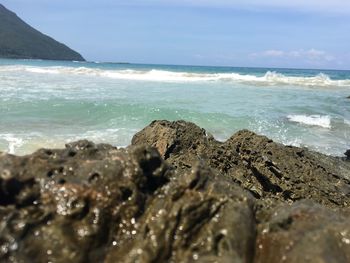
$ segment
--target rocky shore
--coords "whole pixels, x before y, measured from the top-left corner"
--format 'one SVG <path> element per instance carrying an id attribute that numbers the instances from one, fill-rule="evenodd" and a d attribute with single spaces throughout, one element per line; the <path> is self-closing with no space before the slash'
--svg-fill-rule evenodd
<path id="1" fill-rule="evenodd" d="M 110 145 L 81 141 L 66 145 L 65 149 L 42 149 L 30 155 L 19 157 L 7 154 L 0 154 L 0 262 L 171 262 L 238 262 L 242 263 L 319 262 L 350 262 L 350 162 L 344 159 L 327 156 L 301 148 L 285 146 L 246 130 L 239 131 L 225 142 L 219 142 L 196 125 L 186 122 L 155 121 L 134 136 L 131 146 L 121 150 Z"/>

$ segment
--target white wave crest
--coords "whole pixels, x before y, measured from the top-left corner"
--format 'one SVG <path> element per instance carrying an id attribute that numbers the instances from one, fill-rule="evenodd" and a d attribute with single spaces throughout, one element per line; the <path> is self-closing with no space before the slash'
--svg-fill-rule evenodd
<path id="1" fill-rule="evenodd" d="M 33 73 L 48 74 L 60 74 L 61 72 L 57 69 L 51 68 L 53 69 L 47 68 L 30 67 L 29 67 L 25 69 L 25 71 Z"/>
<path id="2" fill-rule="evenodd" d="M 316 76 L 312 77 L 304 77 L 286 76 L 282 74 L 277 73 L 268 71 L 265 75 L 264 77 L 266 82 L 268 82 L 278 84 L 296 85 L 309 86 L 349 86 L 350 84 L 350 80 L 332 80 L 325 74 L 321 73 Z"/>
<path id="3" fill-rule="evenodd" d="M 202 73 L 180 72 L 153 69 L 148 71 L 127 69 L 123 70 L 107 70 L 99 68 L 79 67 L 66 67 L 62 66 L 52 67 L 38 67 L 21 65 L 19 66 L 4 66 L 0 67 L 0 72 L 5 71 L 23 71 L 38 74 L 55 74 L 78 75 L 101 77 L 128 80 L 152 81 L 169 82 L 187 82 L 212 81 L 237 82 L 258 85 L 292 85 L 316 87 L 350 87 L 350 79 L 338 80 L 332 80 L 326 75 L 322 73 L 316 76 L 310 77 L 304 77 L 288 76 L 278 73 L 269 71 L 263 76 L 248 75 L 236 73 Z"/>
<path id="4" fill-rule="evenodd" d="M 16 148 L 20 147 L 23 143 L 23 139 L 15 137 L 11 134 L 6 134 L 2 136 L 4 140 L 6 140 L 8 143 L 8 148 L 7 152 L 10 154 L 15 154 L 16 150 Z"/>
<path id="5" fill-rule="evenodd" d="M 289 121 L 298 123 L 311 126 L 316 126 L 329 129 L 331 128 L 331 120 L 330 116 L 326 115 L 288 115 L 287 117 Z"/>

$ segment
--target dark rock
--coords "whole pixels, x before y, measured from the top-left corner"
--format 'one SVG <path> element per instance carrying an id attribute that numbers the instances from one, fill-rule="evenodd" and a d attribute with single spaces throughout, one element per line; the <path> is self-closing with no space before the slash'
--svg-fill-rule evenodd
<path id="1" fill-rule="evenodd" d="M 350 164 L 339 159 L 323 155 L 299 148 L 282 146 L 265 137 L 246 131 L 240 131 L 223 143 L 217 141 L 196 125 L 182 121 L 174 122 L 156 121 L 134 136 L 131 147 L 119 149 L 109 145 L 83 141 L 67 144 L 65 149 L 59 150 L 42 149 L 30 155 L 21 157 L 0 153 L 0 262 L 212 262 L 349 262 L 350 231 L 349 224 L 350 185 L 349 180 Z"/>
<path id="2" fill-rule="evenodd" d="M 253 205 L 253 198 L 238 187 L 214 174 L 211 170 L 205 167 L 197 166 L 189 174 L 177 175 L 172 179 L 170 183 L 161 189 L 149 204 L 146 212 L 138 222 L 134 239 L 128 240 L 128 244 L 116 246 L 107 256 L 106 262 L 115 262 L 116 257 L 121 262 L 192 262 L 197 260 L 201 262 L 211 262 L 218 259 L 222 262 L 249 262 L 253 259 L 256 234 Z"/>
<path id="3" fill-rule="evenodd" d="M 127 262 L 191 262 L 195 259 L 211 260 L 219 258 L 228 261 L 235 257 L 243 262 L 252 261 L 256 235 L 254 213 L 254 201 L 252 196 L 226 178 L 199 164 L 187 173 L 179 174 L 166 164 L 155 149 L 147 146 L 137 146 L 119 150 L 109 145 L 96 145 L 86 140 L 67 145 L 65 150 L 54 150 L 42 149 L 31 155 L 22 157 L 4 155 L 0 156 L 1 188 L 0 219 L 3 225 L 0 235 L 0 261 L 19 262 Z"/>
<path id="4" fill-rule="evenodd" d="M 112 146 L 98 145 L 85 141 L 69 144 L 65 150 L 41 150 L 29 156 L 19 157 L 4 155 L 0 157 L 1 193 L 0 219 L 4 225 L 1 231 L 0 243 L 1 247 L 0 261 L 29 262 L 99 262 L 104 258 L 112 244 L 112 240 L 116 239 L 120 242 L 131 238 L 129 233 L 133 227 L 130 220 L 139 218 L 143 213 L 146 203 L 156 190 L 168 181 L 167 173 L 168 168 L 155 149 L 148 147 L 134 147 L 129 150 L 118 150 Z"/>
<path id="5" fill-rule="evenodd" d="M 210 167 L 229 177 L 236 183 L 253 194 L 259 200 L 265 202 L 270 199 L 277 201 L 290 203 L 302 199 L 310 199 L 330 207 L 348 206 L 350 194 L 350 165 L 338 159 L 309 151 L 305 149 L 294 147 L 287 147 L 274 142 L 266 137 L 257 135 L 247 130 L 239 131 L 223 143 L 216 141 L 203 130 L 193 124 L 182 121 L 173 122 L 163 121 L 157 121 L 152 123 L 133 137 L 132 144 L 136 145 L 144 143 L 156 147 L 164 158 L 171 164 L 179 169 L 191 169 L 193 164 L 200 160 L 204 162 Z"/>
<path id="6" fill-rule="evenodd" d="M 310 262 L 350 262 L 350 226 L 349 215 L 339 211 L 335 213 L 334 211 L 309 201 L 297 202 L 291 206 L 286 205 L 276 210 L 271 216 L 268 222 L 259 226 L 259 234 L 257 238 L 255 263 L 277 263 L 284 262 L 289 263 Z"/>
<path id="7" fill-rule="evenodd" d="M 343 154 L 346 156 L 346 160 L 350 160 L 350 149 L 349 149 Z"/>

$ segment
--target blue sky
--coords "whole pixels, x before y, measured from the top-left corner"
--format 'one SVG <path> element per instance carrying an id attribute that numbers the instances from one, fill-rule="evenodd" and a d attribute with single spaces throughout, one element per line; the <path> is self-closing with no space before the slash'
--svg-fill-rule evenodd
<path id="1" fill-rule="evenodd" d="M 272 0 L 231 1 L 223 0 L 137 0 L 131 1 L 103 0 L 0 0 L 5 6 L 15 12 L 30 25 L 79 51 L 87 60 L 166 64 L 281 67 L 350 69 L 350 0 L 296 0 L 292 1 Z"/>

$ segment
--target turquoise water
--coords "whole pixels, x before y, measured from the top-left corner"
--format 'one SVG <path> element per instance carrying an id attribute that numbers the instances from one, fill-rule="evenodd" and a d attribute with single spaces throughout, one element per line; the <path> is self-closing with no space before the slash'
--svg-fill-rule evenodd
<path id="1" fill-rule="evenodd" d="M 307 147 L 330 155 L 342 155 L 346 149 L 350 148 L 350 99 L 345 98 L 350 95 L 350 71 L 301 70 L 257 68 L 200 67 L 182 66 L 94 63 L 21 60 L 4 60 L 0 61 L 0 151 L 21 154 L 29 153 L 41 147 L 63 147 L 65 143 L 84 138 L 99 142 L 105 142 L 120 146 L 128 145 L 134 133 L 138 131 L 155 119 L 165 119 L 172 120 L 183 119 L 194 122 L 207 130 L 220 140 L 225 140 L 238 130 L 246 128 L 268 136 L 281 143 Z"/>

